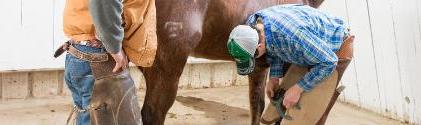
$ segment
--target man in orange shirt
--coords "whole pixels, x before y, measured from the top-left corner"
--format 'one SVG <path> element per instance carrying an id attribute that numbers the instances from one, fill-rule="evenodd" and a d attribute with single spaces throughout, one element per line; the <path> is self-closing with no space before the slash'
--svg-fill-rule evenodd
<path id="1" fill-rule="evenodd" d="M 125 53 L 126 50 L 129 55 L 129 59 L 138 66 L 148 67 L 152 65 L 154 58 L 156 49 L 156 37 L 155 28 L 156 22 L 154 0 L 128 0 L 124 1 L 120 0 L 67 0 L 64 13 L 64 33 L 71 39 L 57 51 L 55 55 L 56 57 L 66 50 L 68 50 L 65 63 L 65 80 L 68 87 L 71 91 L 75 108 L 74 112 L 77 125 L 102 124 L 141 124 L 140 109 L 136 97 L 133 81 L 128 74 L 128 58 Z M 147 38 L 155 38 L 154 40 L 148 40 L 147 44 L 142 44 Z M 142 49 L 136 48 L 139 45 L 143 45 Z M 128 92 L 130 97 L 125 97 Z M 115 111 L 117 105 L 119 110 Z M 127 41 L 123 46 L 123 41 Z M 131 110 L 133 113 L 126 112 Z M 138 56 L 140 55 L 149 55 L 147 56 Z M 145 37 L 152 34 L 153 36 Z"/>

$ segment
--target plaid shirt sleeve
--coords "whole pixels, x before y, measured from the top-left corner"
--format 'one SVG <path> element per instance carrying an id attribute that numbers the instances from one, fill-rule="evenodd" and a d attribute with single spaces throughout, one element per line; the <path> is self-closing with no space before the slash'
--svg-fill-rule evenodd
<path id="1" fill-rule="evenodd" d="M 297 44 L 301 44 L 299 48 L 298 47 L 299 51 L 303 52 L 303 59 L 309 64 L 313 65 L 313 66 L 309 72 L 299 81 L 298 85 L 307 92 L 312 90 L 316 85 L 326 78 L 331 75 L 335 68 L 337 64 L 338 59 L 335 53 L 331 50 L 329 48 L 326 44 L 320 44 L 325 42 L 314 34 L 310 32 L 306 32 L 305 30 L 306 29 L 296 30 L 295 35 L 298 40 Z"/>
<path id="2" fill-rule="evenodd" d="M 267 59 L 270 65 L 269 78 L 282 78 L 284 74 L 283 73 L 283 68 L 284 62 L 278 58 L 274 58 L 270 56 L 269 55 Z"/>

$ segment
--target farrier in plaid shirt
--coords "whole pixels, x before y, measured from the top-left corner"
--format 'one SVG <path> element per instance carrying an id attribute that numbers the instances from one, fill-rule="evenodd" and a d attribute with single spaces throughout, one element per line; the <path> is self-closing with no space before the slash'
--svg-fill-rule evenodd
<path id="1" fill-rule="evenodd" d="M 254 26 L 258 18 L 261 19 L 265 28 L 267 58 L 270 65 L 270 78 L 279 78 L 283 77 L 283 71 L 282 67 L 285 62 L 303 66 L 312 67 L 310 71 L 299 81 L 298 85 L 306 91 L 310 91 L 321 81 L 330 75 L 334 70 L 337 64 L 338 59 L 335 52 L 339 50 L 343 42 L 343 38 L 348 34 L 343 20 L 339 18 L 329 15 L 318 10 L 308 6 L 288 4 L 289 5 L 280 5 L 261 10 L 250 16 L 247 22 L 247 25 Z"/>

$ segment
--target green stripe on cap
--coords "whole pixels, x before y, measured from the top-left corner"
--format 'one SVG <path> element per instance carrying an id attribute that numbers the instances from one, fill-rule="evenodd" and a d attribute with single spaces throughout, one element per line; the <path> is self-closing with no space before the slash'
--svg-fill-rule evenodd
<path id="1" fill-rule="evenodd" d="M 232 30 L 228 40 L 227 46 L 229 54 L 234 58 L 236 62 L 237 70 L 238 74 L 243 75 L 247 75 L 251 73 L 254 70 L 255 64 L 254 54 L 258 45 L 258 35 L 257 31 L 246 25 L 241 25 L 237 26 Z"/>
<path id="2" fill-rule="evenodd" d="M 236 59 L 237 62 L 241 62 L 241 63 L 249 61 L 249 59 L 253 57 L 251 54 L 246 51 L 240 46 L 239 47 L 238 43 L 233 39 L 232 38 L 228 44 L 228 50 L 231 56 L 235 59 Z"/>

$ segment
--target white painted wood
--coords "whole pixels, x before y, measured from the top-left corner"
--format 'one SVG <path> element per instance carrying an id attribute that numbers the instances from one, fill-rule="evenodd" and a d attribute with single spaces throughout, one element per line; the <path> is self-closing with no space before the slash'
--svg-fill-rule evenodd
<path id="1" fill-rule="evenodd" d="M 415 90 L 412 91 L 412 95 L 414 96 L 414 100 L 413 103 L 415 108 L 416 108 L 415 110 L 413 122 L 419 124 L 421 124 L 421 91 L 415 91 L 417 90 L 416 89 L 421 88 L 421 84 L 419 81 L 415 81 L 417 82 L 412 83 L 412 88 L 415 89 Z M 416 58 L 415 64 L 416 62 L 415 66 L 412 67 L 415 68 L 415 72 L 414 74 L 416 78 L 419 78 L 421 73 L 421 67 L 418 65 L 421 64 L 421 38 L 419 37 L 416 40 L 417 45 L 416 49 L 416 53 L 415 60 Z M 421 1 L 417 0 L 415 5 L 417 9 L 417 17 L 418 31 L 418 35 L 420 36 L 421 34 Z"/>
<path id="2" fill-rule="evenodd" d="M 20 49 L 17 48 L 18 42 L 22 42 L 21 38 L 23 37 L 21 31 L 22 28 L 21 23 L 21 1 L 19 0 L 0 0 L 0 15 L 2 18 L 0 25 L 0 32 L 1 42 L 3 45 L 0 46 L 0 57 L 3 59 L 0 59 L 0 70 L 11 69 L 9 68 L 14 67 L 17 59 L 17 54 Z M 7 19 L 3 18 L 7 16 Z"/>
<path id="3" fill-rule="evenodd" d="M 419 1 L 414 0 L 405 2 L 395 0 L 390 1 L 378 0 L 353 0 L 351 1 L 347 0 L 349 16 L 349 20 L 352 30 L 357 36 L 356 42 L 355 65 L 357 75 L 356 76 L 357 81 L 350 82 L 353 78 L 348 74 L 353 71 L 352 65 L 347 71 L 342 82 L 348 86 L 344 94 L 343 100 L 356 104 L 360 103 L 361 106 L 388 116 L 400 119 L 414 123 L 420 124 L 420 110 L 418 105 L 420 93 L 414 90 L 420 86 L 420 82 L 417 79 L 421 71 L 417 64 L 421 64 L 419 50 L 421 41 L 420 38 L 420 18 Z M 329 3 L 336 3 L 334 8 L 328 5 L 327 11 L 331 10 L 334 14 L 338 12 L 338 1 L 326 1 Z M 361 102 L 355 102 L 355 100 L 349 99 L 351 97 L 361 97 Z M 349 85 L 358 87 L 350 90 Z"/>
<path id="4" fill-rule="evenodd" d="M 18 57 L 19 61 L 21 60 L 30 62 L 32 63 L 17 63 L 15 68 L 23 69 L 27 67 L 32 67 L 30 68 L 36 69 L 54 66 L 56 62 L 52 61 L 53 47 L 52 40 L 53 42 L 53 0 L 44 0 L 40 1 L 28 0 L 23 0 L 22 5 L 22 19 L 23 29 L 22 33 L 23 37 L 21 42 L 18 42 L 18 44 L 24 52 L 19 52 Z M 24 58 L 26 57 L 33 57 L 31 58 Z"/>
<path id="5" fill-rule="evenodd" d="M 52 58 L 55 46 L 59 46 L 52 41 L 63 41 L 62 28 L 61 23 L 55 23 L 57 22 L 61 22 L 63 6 L 65 0 L 44 0 L 40 1 L 26 0 L 2 0 L 0 3 L 0 15 L 3 17 L 7 17 L 7 20 L 2 20 L 0 24 L 0 33 L 2 37 L 2 42 L 7 42 L 5 46 L 0 46 L 0 56 L 7 59 L 0 60 L 0 70 L 13 70 L 30 69 L 53 68 L 58 68 L 63 67 L 64 58 L 57 59 L 58 61 Z M 55 30 L 58 33 L 54 33 Z M 55 34 L 60 34 L 56 36 Z M 60 18 L 55 19 L 56 17 Z"/>
<path id="6" fill-rule="evenodd" d="M 348 68 L 349 69 L 345 72 L 341 82 L 341 86 L 342 85 L 346 86 L 346 88 L 342 95 L 341 99 L 345 101 L 351 102 L 357 105 L 361 105 L 360 104 L 359 85 L 356 76 L 355 66 L 355 62 L 353 61 L 352 61 Z M 349 18 L 348 17 L 349 11 L 347 7 L 348 0 L 330 0 L 326 1 L 322 4 L 321 9 L 326 11 L 336 16 L 342 17 L 347 23 L 349 22 Z"/>
<path id="7" fill-rule="evenodd" d="M 377 70 L 379 83 L 379 87 L 380 107 L 376 107 L 384 114 L 389 116 L 394 117 L 404 114 L 402 112 L 401 106 L 403 102 L 402 97 L 402 90 L 397 88 L 400 88 L 401 80 L 400 82 L 401 77 L 399 73 L 399 65 L 398 56 L 395 43 L 395 39 L 391 6 L 389 2 L 382 0 L 372 0 L 368 1 L 371 23 L 373 38 L 373 44 L 375 48 L 375 53 L 377 66 Z M 393 93 L 390 92 L 393 91 Z"/>
<path id="8" fill-rule="evenodd" d="M 52 0 L 53 2 L 54 7 L 53 22 L 54 23 L 53 28 L 53 44 L 54 50 L 55 50 L 63 44 L 68 38 L 64 35 L 63 28 L 63 12 L 65 5 L 66 0 Z M 62 56 L 58 58 L 53 60 L 54 64 L 56 64 L 57 65 L 53 67 L 64 67 L 64 64 L 65 56 Z"/>
<path id="9" fill-rule="evenodd" d="M 403 24 L 406 30 L 406 36 L 409 42 L 404 45 L 410 49 L 405 50 L 410 54 L 407 55 L 409 60 L 408 64 L 409 74 L 409 82 L 405 82 L 402 87 L 404 91 L 405 104 L 404 106 L 406 109 L 408 114 L 403 115 L 405 120 L 409 120 L 412 123 L 416 121 L 417 115 L 416 117 L 417 112 L 417 108 L 421 108 L 415 104 L 415 96 L 421 96 L 419 95 L 415 95 L 413 91 L 420 91 L 415 86 L 419 86 L 421 83 L 419 80 L 419 72 L 421 68 L 418 65 L 421 63 L 417 63 L 417 56 L 418 51 L 421 51 L 417 47 L 419 46 L 420 36 L 419 21 L 417 16 L 418 14 L 418 6 L 416 6 L 419 1 L 417 0 L 410 0 L 404 3 L 400 2 L 398 10 L 403 12 L 398 12 L 399 16 L 404 16 L 407 18 L 399 18 Z M 410 117 L 408 118 L 405 118 L 406 117 Z"/>
<path id="10" fill-rule="evenodd" d="M 354 48 L 355 46 L 354 52 L 355 58 L 354 58 L 357 75 L 357 82 L 359 87 L 359 91 L 361 98 L 362 107 L 371 109 L 375 109 L 380 106 L 379 97 L 379 90 L 378 86 L 376 66 L 375 61 L 375 57 L 373 49 L 374 49 L 372 43 L 370 22 L 367 7 L 366 0 L 347 0 L 347 7 L 349 11 L 349 21 L 352 32 L 357 36 L 354 43 Z M 380 110 L 376 110 L 377 112 Z"/>
<path id="11" fill-rule="evenodd" d="M 391 4 L 392 4 L 393 19 L 395 23 L 396 42 L 397 42 L 396 46 L 398 51 L 398 60 L 399 58 L 402 80 L 401 85 L 402 93 L 402 97 L 401 99 L 405 100 L 405 103 L 402 103 L 403 114 L 402 117 L 406 120 L 411 120 L 411 114 L 413 114 L 414 108 L 412 104 L 411 106 L 410 100 L 412 100 L 412 94 L 411 96 L 412 91 L 411 82 L 416 82 L 413 76 L 414 71 L 413 66 L 417 65 L 414 64 L 415 60 L 415 46 L 416 48 L 415 41 L 415 30 L 414 28 L 418 25 L 415 25 L 417 20 L 416 15 L 416 8 L 412 5 L 416 4 L 414 0 L 404 2 L 395 0 L 392 0 Z"/>
<path id="12" fill-rule="evenodd" d="M 413 43 L 414 41 L 415 49 L 415 56 L 411 58 L 415 59 L 414 60 L 411 65 L 412 69 L 411 78 L 412 81 L 410 83 L 411 95 L 410 100 L 411 98 L 410 107 L 410 122 L 413 123 L 421 124 L 421 107 L 420 103 L 416 103 L 421 101 L 421 91 L 418 90 L 418 88 L 421 88 L 421 83 L 419 80 L 421 72 L 421 67 L 418 65 L 421 64 L 421 22 L 421 15 L 420 11 L 421 7 L 419 6 L 421 2 L 421 1 L 417 0 L 412 0 L 410 6 L 411 4 L 411 14 L 415 15 L 417 16 L 412 16 L 413 20 L 412 25 L 413 30 L 414 28 L 414 35 L 415 37 Z"/>

